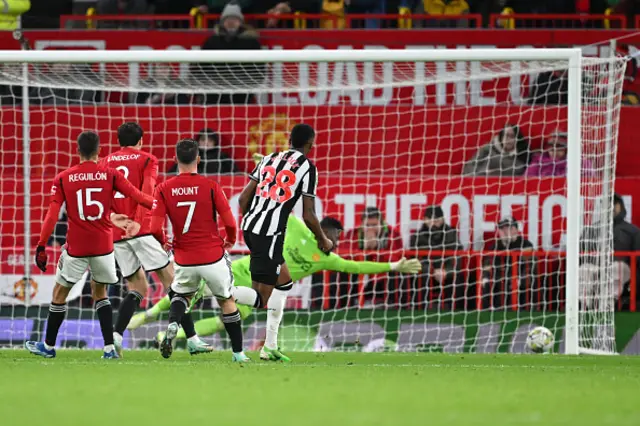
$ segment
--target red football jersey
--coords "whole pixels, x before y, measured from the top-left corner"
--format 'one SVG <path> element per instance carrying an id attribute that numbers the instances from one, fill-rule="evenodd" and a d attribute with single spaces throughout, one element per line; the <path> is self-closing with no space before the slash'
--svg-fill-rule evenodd
<path id="1" fill-rule="evenodd" d="M 120 171 L 129 182 L 137 189 L 148 195 L 152 196 L 155 188 L 158 172 L 158 163 L 157 159 L 154 155 L 129 147 L 124 147 L 103 159 L 100 163 Z M 114 194 L 113 208 L 114 212 L 118 213 L 125 214 L 131 219 L 141 224 L 141 228 L 139 232 L 136 236 L 149 235 L 149 220 L 143 220 L 146 215 L 149 211 L 130 198 L 126 197 L 120 193 Z M 117 242 L 123 239 L 124 231 L 116 227 L 113 227 L 113 241 Z"/>
<path id="2" fill-rule="evenodd" d="M 134 197 L 140 202 L 144 202 L 151 206 L 151 197 L 145 197 L 130 184 L 120 172 L 91 161 L 85 161 L 58 174 L 54 179 L 51 191 L 52 203 L 57 203 L 59 207 L 65 202 L 68 221 L 68 228 L 66 244 L 68 253 L 74 257 L 98 256 L 107 254 L 113 251 L 112 226 L 110 219 L 115 191 L 120 191 L 128 197 Z"/>
<path id="3" fill-rule="evenodd" d="M 163 218 L 168 215 L 174 233 L 173 246 L 176 264 L 186 266 L 216 263 L 224 256 L 224 242 L 218 231 L 217 217 L 230 211 L 229 203 L 224 192 L 216 182 L 196 173 L 190 174 L 184 173 L 176 176 L 159 185 L 155 192 L 152 216 Z"/>

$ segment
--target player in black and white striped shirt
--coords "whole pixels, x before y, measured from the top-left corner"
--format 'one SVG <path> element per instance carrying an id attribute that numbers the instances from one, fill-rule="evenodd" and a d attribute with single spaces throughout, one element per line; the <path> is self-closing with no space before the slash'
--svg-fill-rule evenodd
<path id="1" fill-rule="evenodd" d="M 245 241 L 250 250 L 250 270 L 252 278 L 252 288 L 242 287 L 235 288 L 234 296 L 239 303 L 261 307 L 266 306 L 271 296 L 290 290 L 292 282 L 283 257 L 284 236 L 288 218 L 294 206 L 301 196 L 303 200 L 303 219 L 318 241 L 318 247 L 327 254 L 333 247 L 333 243 L 324 234 L 315 213 L 315 201 L 317 182 L 317 168 L 306 156 L 312 148 L 315 138 L 315 132 L 312 127 L 306 124 L 298 124 L 292 128 L 290 136 L 290 149 L 264 157 L 251 174 L 249 182 L 239 197 L 239 203 L 243 216 L 241 227 Z M 273 359 L 287 359 L 275 348 L 265 347 L 265 351 L 271 354 Z M 277 285 L 278 281 L 285 284 Z"/>

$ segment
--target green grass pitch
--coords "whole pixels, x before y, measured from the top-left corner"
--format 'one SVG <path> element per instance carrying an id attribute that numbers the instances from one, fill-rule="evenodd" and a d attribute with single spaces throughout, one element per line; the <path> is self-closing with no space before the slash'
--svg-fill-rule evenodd
<path id="1" fill-rule="evenodd" d="M 128 351 L 122 360 L 102 361 L 99 353 L 92 351 L 60 350 L 56 359 L 46 360 L 18 350 L 0 350 L 0 424 L 7 426 L 30 424 L 100 426 L 105 425 L 257 425 L 304 426 L 381 425 L 389 426 L 428 425 L 640 425 L 640 357 L 571 357 L 555 355 L 526 356 L 520 355 L 357 353 L 294 353 L 292 364 L 267 363 L 259 361 L 255 353 L 250 354 L 255 361 L 250 365 L 240 366 L 230 362 L 230 353 L 226 352 L 191 357 L 183 351 L 177 351 L 170 360 L 163 360 L 156 351 Z"/>

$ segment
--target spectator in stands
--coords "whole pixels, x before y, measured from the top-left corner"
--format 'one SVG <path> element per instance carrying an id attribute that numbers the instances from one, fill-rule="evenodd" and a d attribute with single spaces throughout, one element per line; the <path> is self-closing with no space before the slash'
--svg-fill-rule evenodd
<path id="1" fill-rule="evenodd" d="M 386 5 L 384 0 L 344 0 L 346 13 L 351 14 L 384 14 Z M 364 19 L 364 25 L 356 21 L 352 21 L 351 28 L 355 28 L 364 26 L 365 28 L 370 29 L 380 28 L 380 19 Z"/>
<path id="2" fill-rule="evenodd" d="M 204 85 L 203 89 L 218 89 L 222 91 L 237 90 L 241 91 L 232 94 L 226 93 L 216 93 L 199 96 L 197 102 L 209 104 L 242 104 L 253 103 L 253 98 L 250 92 L 265 81 L 265 64 L 235 63 L 218 63 L 216 64 L 196 64 L 192 69 L 192 77 Z M 215 27 L 214 34 L 207 39 L 202 46 L 201 50 L 259 50 L 261 46 L 256 31 L 244 24 L 244 16 L 239 5 L 232 2 L 225 7 L 221 16 L 219 25 Z"/>
<path id="3" fill-rule="evenodd" d="M 484 308 L 491 307 L 495 308 L 502 307 L 510 303 L 512 286 L 512 269 L 515 264 L 518 268 L 519 290 L 518 300 L 521 308 L 526 305 L 526 291 L 532 291 L 535 274 L 535 258 L 531 255 L 501 255 L 497 254 L 492 256 L 485 256 L 483 260 L 482 291 Z M 498 223 L 498 238 L 486 244 L 485 249 L 493 251 L 512 251 L 529 252 L 533 251 L 533 244 L 522 236 L 518 228 L 518 222 L 511 217 L 502 219 Z"/>
<path id="4" fill-rule="evenodd" d="M 282 15 L 292 14 L 298 12 L 308 14 L 316 14 L 320 12 L 321 8 L 321 1 L 297 0 L 286 1 L 272 0 L 265 0 L 267 1 L 256 2 L 252 10 L 253 13 L 259 14 Z M 267 20 L 266 27 L 271 28 L 280 26 L 280 21 L 277 17 Z M 289 27 L 290 22 L 289 22 L 282 26 Z"/>
<path id="5" fill-rule="evenodd" d="M 546 105 L 566 105 L 568 101 L 568 78 L 566 70 L 555 70 L 551 71 L 545 71 L 538 74 L 532 86 L 529 102 L 535 105 L 539 104 Z"/>
<path id="6" fill-rule="evenodd" d="M 394 229 L 386 224 L 381 211 L 375 207 L 367 207 L 361 217 L 362 221 L 360 227 L 351 230 L 346 233 L 344 244 L 353 253 L 361 251 L 381 250 L 402 251 L 403 247 L 402 238 L 400 234 Z"/>
<path id="7" fill-rule="evenodd" d="M 520 176 L 526 171 L 529 148 L 527 140 L 524 138 L 518 126 L 507 124 L 500 132 L 493 137 L 491 142 L 481 147 L 473 157 L 464 165 L 463 172 L 464 175 L 478 176 Z"/>
<path id="8" fill-rule="evenodd" d="M 237 173 L 238 169 L 232 158 L 226 153 L 221 150 L 220 145 L 220 138 L 218 134 L 210 128 L 205 128 L 199 132 L 196 138 L 199 144 L 200 163 L 198 165 L 198 172 L 205 175 L 213 175 Z M 168 171 L 168 173 L 177 173 L 177 164 L 174 164 Z"/>
<path id="9" fill-rule="evenodd" d="M 152 10 L 146 0 L 98 0 L 96 7 L 96 11 L 98 15 L 145 15 L 151 13 Z M 102 20 L 98 21 L 98 28 L 104 29 L 107 28 L 146 28 L 149 26 L 149 22 L 133 20 L 121 21 L 106 21 Z"/>
<path id="10" fill-rule="evenodd" d="M 598 221 L 584 230 L 581 240 L 581 252 L 592 253 L 582 258 L 579 270 L 580 293 L 581 301 L 588 309 L 597 308 L 595 302 L 602 293 L 601 287 L 605 285 L 606 277 L 599 276 L 602 272 L 600 266 L 603 259 L 597 255 L 606 251 L 602 248 L 608 244 L 613 244 L 613 251 L 640 252 L 640 228 L 626 221 L 626 209 L 623 198 L 618 194 L 613 195 L 613 242 L 609 236 L 610 225 Z M 629 295 L 629 285 L 631 278 L 631 258 L 627 256 L 615 256 L 612 267 L 614 296 L 616 300 L 622 298 L 623 306 L 628 307 Z M 640 284 L 637 279 L 640 272 L 640 256 L 635 259 L 636 263 L 636 287 L 640 290 Z M 640 303 L 640 291 L 637 291 L 637 296 Z"/>
<path id="11" fill-rule="evenodd" d="M 198 7 L 199 11 L 204 14 L 221 14 L 226 6 L 231 1 L 227 0 L 197 0 L 194 4 Z M 238 5 L 242 10 L 249 10 L 249 9 L 253 2 L 252 0 L 235 0 L 234 3 Z"/>
<path id="12" fill-rule="evenodd" d="M 526 171 L 526 176 L 531 177 L 548 177 L 553 176 L 564 177 L 567 173 L 567 133 L 561 132 L 556 132 L 547 138 L 546 149 L 544 152 L 533 155 L 531 162 Z M 582 163 L 582 173 L 585 175 L 593 175 L 593 169 L 590 160 L 584 159 Z"/>
<path id="13" fill-rule="evenodd" d="M 394 260 L 401 255 L 403 248 L 402 236 L 393 228 L 388 225 L 384 219 L 382 213 L 378 208 L 370 206 L 366 208 L 361 217 L 361 225 L 357 228 L 351 230 L 347 232 L 341 246 L 344 249 L 349 253 L 354 255 L 364 251 L 383 251 L 388 254 L 367 254 L 360 260 L 379 261 L 377 262 Z M 387 291 L 384 289 L 390 290 L 387 285 L 393 285 L 385 277 L 373 279 L 367 283 L 367 287 L 364 292 L 371 296 L 371 289 L 373 289 L 373 298 L 375 303 L 384 301 L 384 294 L 390 295 L 393 291 Z M 358 285 L 353 285 L 351 289 L 357 289 Z M 353 297 L 352 300 L 357 300 L 357 297 Z M 356 279 L 355 275 L 352 280 Z"/>
<path id="14" fill-rule="evenodd" d="M 436 16 L 444 16 L 449 15 L 453 16 L 460 15 L 465 15 L 469 13 L 469 4 L 464 0 L 422 0 L 417 2 L 414 8 L 414 13 L 423 15 L 424 14 Z M 469 22 L 464 19 L 435 19 L 422 22 L 421 20 L 415 20 L 414 27 L 419 28 L 424 27 L 465 27 L 469 26 Z"/>
<path id="15" fill-rule="evenodd" d="M 171 65 L 164 63 L 158 63 L 154 65 L 152 77 L 149 78 L 142 82 L 142 86 L 149 89 L 149 92 L 134 92 L 130 94 L 132 103 L 154 105 L 173 104 L 171 105 L 190 104 L 192 95 L 176 91 L 187 87 L 187 83 L 180 79 Z"/>
<path id="16" fill-rule="evenodd" d="M 410 248 L 418 250 L 441 251 L 451 251 L 461 249 L 456 229 L 447 224 L 441 206 L 437 205 L 427 206 L 424 215 L 424 222 L 422 226 L 410 239 Z M 422 257 L 423 269 L 427 275 L 427 279 L 432 276 L 440 288 L 440 298 L 453 307 L 458 296 L 455 287 L 458 281 L 456 272 L 458 260 L 455 256 L 439 253 Z"/>

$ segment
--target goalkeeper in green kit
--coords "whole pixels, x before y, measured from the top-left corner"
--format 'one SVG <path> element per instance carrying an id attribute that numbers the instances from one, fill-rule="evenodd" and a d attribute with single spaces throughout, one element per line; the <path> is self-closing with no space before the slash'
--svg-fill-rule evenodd
<path id="1" fill-rule="evenodd" d="M 294 282 L 320 271 L 326 270 L 357 274 L 375 274 L 393 271 L 411 274 L 416 274 L 421 271 L 421 263 L 416 259 L 402 259 L 397 262 L 374 262 L 346 260 L 334 253 L 326 254 L 319 250 L 314 235 L 299 218 L 289 216 L 284 243 L 284 257 Z M 268 302 L 267 329 L 267 337 L 260 355 L 260 359 L 289 361 L 288 357 L 278 351 L 277 334 L 286 301 L 287 292 L 275 288 Z M 127 329 L 135 329 L 142 325 L 156 320 L 161 313 L 169 310 L 170 303 L 167 296 L 151 308 L 132 317 Z M 234 286 L 251 287 L 251 276 L 249 270 L 250 256 L 245 256 L 232 262 L 232 271 L 234 275 Z M 220 316 L 201 320 L 195 323 L 196 332 L 200 336 L 212 335 L 225 329 Z M 327 216 L 320 223 L 326 236 L 334 242 L 334 248 L 342 231 L 342 224 L 336 219 Z M 237 305 L 243 319 L 249 316 L 253 308 L 245 305 Z M 176 338 L 186 338 L 181 328 Z"/>

